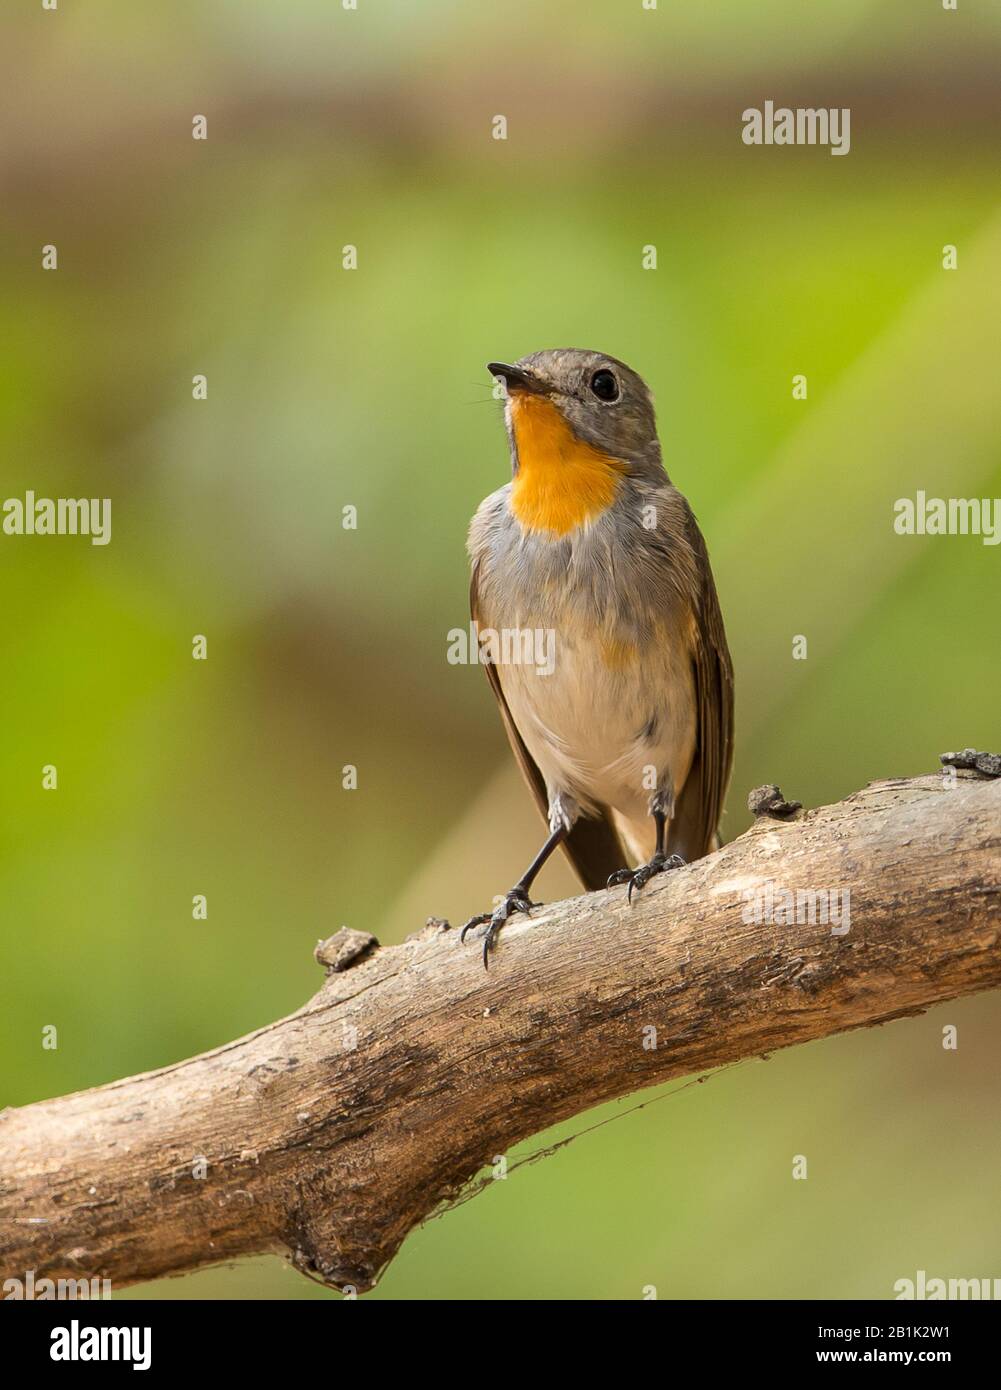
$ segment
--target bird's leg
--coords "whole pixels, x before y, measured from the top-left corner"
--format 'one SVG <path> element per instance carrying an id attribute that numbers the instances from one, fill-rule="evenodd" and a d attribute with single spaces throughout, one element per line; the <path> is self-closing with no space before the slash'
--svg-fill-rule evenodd
<path id="1" fill-rule="evenodd" d="M 675 808 L 673 794 L 670 790 L 659 791 L 651 798 L 650 813 L 654 820 L 656 829 L 655 853 L 649 861 L 635 869 L 624 868 L 615 872 L 608 878 L 607 886 L 611 887 L 623 883 L 628 883 L 627 899 L 631 902 L 633 890 L 641 888 L 655 875 L 683 866 L 686 861 L 678 854 L 667 856 L 666 851 L 666 828 Z"/>
<path id="2" fill-rule="evenodd" d="M 506 894 L 504 899 L 492 913 L 478 914 L 465 923 L 460 932 L 460 941 L 464 941 L 466 934 L 475 927 L 488 924 L 483 940 L 483 965 L 488 969 L 488 958 L 500 929 L 514 912 L 523 912 L 527 915 L 536 904 L 531 901 L 528 895 L 532 884 L 543 866 L 556 848 L 565 838 L 568 832 L 565 824 L 560 824 L 553 830 L 543 846 L 519 881 Z"/>

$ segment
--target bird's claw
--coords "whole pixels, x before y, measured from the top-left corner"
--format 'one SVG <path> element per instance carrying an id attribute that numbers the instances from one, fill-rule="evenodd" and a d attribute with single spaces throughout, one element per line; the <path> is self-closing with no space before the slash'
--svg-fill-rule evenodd
<path id="1" fill-rule="evenodd" d="M 608 878 L 606 886 L 610 888 L 623 883 L 628 883 L 627 900 L 631 903 L 633 891 L 641 888 L 655 876 L 660 873 L 669 871 L 683 866 L 686 862 L 681 856 L 674 854 L 669 856 L 658 853 L 647 863 L 635 869 L 624 868 L 616 871 Z"/>
<path id="2" fill-rule="evenodd" d="M 532 908 L 536 906 L 522 889 L 515 888 L 508 892 L 504 899 L 492 913 L 484 913 L 473 916 L 463 926 L 460 931 L 460 942 L 464 942 L 467 933 L 474 928 L 487 924 L 487 929 L 483 937 L 483 962 L 485 968 L 489 968 L 489 953 L 493 948 L 500 930 L 512 914 L 519 912 L 529 915 Z"/>

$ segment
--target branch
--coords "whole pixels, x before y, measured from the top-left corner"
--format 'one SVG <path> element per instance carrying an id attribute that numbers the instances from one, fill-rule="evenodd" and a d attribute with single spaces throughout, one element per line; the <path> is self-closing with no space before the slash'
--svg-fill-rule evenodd
<path id="1" fill-rule="evenodd" d="M 515 1143 L 601 1102 L 677 1077 L 756 1054 L 920 1012 L 932 1004 L 1001 985 L 1001 781 L 984 779 L 967 758 L 968 771 L 876 783 L 835 805 L 805 813 L 776 795 L 757 798 L 762 813 L 745 834 L 710 857 L 651 882 L 628 907 L 623 889 L 583 896 L 510 921 L 485 974 L 477 947 L 437 922 L 400 946 L 384 948 L 338 934 L 321 954 L 332 971 L 316 996 L 298 1012 L 218 1049 L 170 1067 L 0 1115 L 0 1273 L 9 1276 L 106 1277 L 119 1286 L 254 1253 L 276 1252 L 330 1286 L 370 1288 L 412 1227 L 462 1191 L 477 1171 Z M 748 896 L 769 886 L 780 908 L 782 891 L 850 890 L 850 929 L 818 921 L 749 920 Z"/>

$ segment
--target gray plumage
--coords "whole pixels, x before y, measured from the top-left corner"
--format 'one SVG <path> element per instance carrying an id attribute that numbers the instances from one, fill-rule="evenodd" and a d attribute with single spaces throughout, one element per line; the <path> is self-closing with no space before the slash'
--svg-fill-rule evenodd
<path id="1" fill-rule="evenodd" d="M 732 757 L 733 699 L 732 668 L 705 544 L 689 505 L 663 471 L 650 392 L 632 369 L 604 354 L 569 349 L 533 354 L 514 365 L 527 390 L 548 396 L 580 439 L 623 463 L 612 505 L 563 536 L 526 528 L 512 510 L 512 482 L 485 498 L 473 519 L 468 540 L 472 566 L 471 608 L 480 629 L 551 630 L 555 635 L 555 662 L 550 675 L 522 662 L 487 666 L 513 749 L 552 830 L 562 826 L 569 832 L 564 846 L 587 888 L 599 887 L 624 861 L 620 837 L 636 862 L 650 857 L 654 847 L 653 807 L 669 814 L 668 852 L 695 859 L 714 848 Z M 613 372 L 619 395 L 613 403 L 599 400 L 587 386 L 601 369 Z M 518 445 L 509 401 L 506 413 L 515 476 L 519 467 Z"/>

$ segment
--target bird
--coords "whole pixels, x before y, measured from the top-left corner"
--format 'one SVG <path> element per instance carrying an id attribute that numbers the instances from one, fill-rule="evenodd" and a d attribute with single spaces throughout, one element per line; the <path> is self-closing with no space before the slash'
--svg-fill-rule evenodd
<path id="1" fill-rule="evenodd" d="M 546 349 L 509 362 L 488 362 L 487 371 L 502 384 L 512 479 L 482 501 L 470 524 L 467 547 L 471 564 L 470 609 L 478 647 L 512 750 L 548 826 L 548 837 L 529 867 L 493 910 L 469 918 L 459 938 L 482 926 L 484 967 L 508 918 L 539 906 L 528 897 L 536 876 L 556 849 L 562 848 L 587 891 L 626 884 L 628 901 L 656 875 L 671 871 L 719 848 L 719 826 L 733 759 L 734 687 L 732 663 L 705 541 L 688 501 L 670 480 L 662 460 L 652 394 L 640 375 L 619 359 L 591 349 Z"/>

